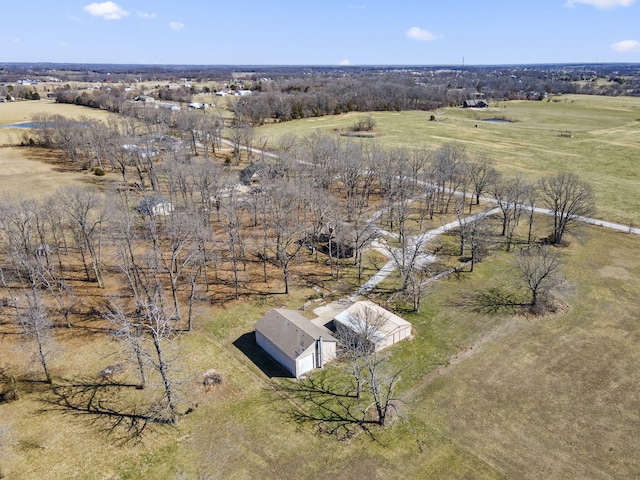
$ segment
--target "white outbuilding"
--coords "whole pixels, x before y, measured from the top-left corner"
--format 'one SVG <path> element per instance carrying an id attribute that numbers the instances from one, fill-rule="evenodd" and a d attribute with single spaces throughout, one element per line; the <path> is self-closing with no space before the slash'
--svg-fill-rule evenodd
<path id="1" fill-rule="evenodd" d="M 374 344 L 375 351 L 381 350 L 400 341 L 411 337 L 412 324 L 407 321 L 371 301 L 366 300 L 355 303 L 345 310 L 335 316 L 333 320 L 337 330 L 344 328 L 348 329 L 358 336 L 364 338 L 368 341 Z"/>
<path id="2" fill-rule="evenodd" d="M 321 368 L 336 357 L 336 349 L 337 341 L 328 330 L 314 324 L 296 311 L 281 309 L 273 309 L 257 322 L 255 329 L 256 343 L 277 362 L 297 378 L 316 368 Z"/>

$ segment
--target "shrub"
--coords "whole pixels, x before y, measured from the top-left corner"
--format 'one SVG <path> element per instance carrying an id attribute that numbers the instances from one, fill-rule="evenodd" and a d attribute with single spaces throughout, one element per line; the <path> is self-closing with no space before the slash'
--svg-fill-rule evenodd
<path id="1" fill-rule="evenodd" d="M 96 167 L 94 170 L 94 174 L 97 176 L 103 176 L 106 174 L 105 170 L 99 167 Z"/>

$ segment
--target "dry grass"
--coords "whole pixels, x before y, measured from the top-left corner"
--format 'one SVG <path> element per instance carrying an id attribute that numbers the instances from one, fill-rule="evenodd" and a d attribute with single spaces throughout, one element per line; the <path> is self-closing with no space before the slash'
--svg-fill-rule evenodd
<path id="1" fill-rule="evenodd" d="M 97 177 L 88 172 L 82 172 L 60 159 L 57 153 L 36 148 L 20 147 L 29 134 L 29 130 L 17 129 L 0 129 L 0 194 L 11 194 L 22 193 L 29 196 L 40 197 L 46 196 L 60 187 L 79 182 L 95 182 Z M 33 115 L 40 113 L 58 114 L 77 119 L 83 118 L 106 119 L 108 112 L 72 105 L 58 104 L 43 100 L 41 101 L 24 101 L 5 103 L 0 103 L 0 126 L 30 121 Z"/>
<path id="2" fill-rule="evenodd" d="M 88 118 L 99 120 L 103 120 L 107 118 L 109 113 L 103 110 L 95 109 L 69 104 L 59 104 L 49 100 L 41 100 L 39 101 L 20 101 L 4 103 L 0 103 L 0 126 L 31 121 L 33 115 L 42 113 L 62 115 L 66 117 L 75 119 Z"/>

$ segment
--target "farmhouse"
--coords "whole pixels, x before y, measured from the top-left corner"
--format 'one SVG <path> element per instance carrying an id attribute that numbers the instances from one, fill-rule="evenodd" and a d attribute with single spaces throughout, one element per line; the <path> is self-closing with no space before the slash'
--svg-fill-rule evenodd
<path id="1" fill-rule="evenodd" d="M 167 200 L 161 197 L 156 197 L 152 196 L 150 197 L 146 197 L 142 200 L 137 208 L 138 212 L 143 215 L 156 216 L 166 216 L 170 214 L 174 209 L 173 204 Z"/>
<path id="2" fill-rule="evenodd" d="M 148 103 L 155 103 L 155 98 L 152 97 L 147 95 L 141 95 L 134 97 L 134 99 L 133 100 L 137 102 Z"/>
<path id="3" fill-rule="evenodd" d="M 463 108 L 487 108 L 488 106 L 487 102 L 484 100 L 481 99 L 477 100 L 465 100 L 463 104 Z"/>
<path id="4" fill-rule="evenodd" d="M 257 322 L 255 329 L 256 343 L 277 362 L 290 372 L 296 378 L 316 368 L 321 368 L 336 357 L 336 348 L 337 340 L 331 336 L 329 331 L 321 327 L 317 326 L 295 311 L 283 309 L 273 309 Z"/>
<path id="5" fill-rule="evenodd" d="M 333 320 L 337 330 L 344 329 L 348 329 L 358 336 L 364 338 L 373 343 L 375 347 L 375 351 L 379 351 L 387 347 L 411 336 L 411 324 L 405 320 L 374 303 L 367 300 L 357 302 L 342 312 L 335 316 Z"/>

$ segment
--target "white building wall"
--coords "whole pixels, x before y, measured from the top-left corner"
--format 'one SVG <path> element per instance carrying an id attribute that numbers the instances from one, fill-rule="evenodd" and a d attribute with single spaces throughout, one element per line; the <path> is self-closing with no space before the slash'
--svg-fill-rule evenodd
<path id="1" fill-rule="evenodd" d="M 257 331 L 255 333 L 256 339 L 256 343 L 277 362 L 290 372 L 293 376 L 297 377 L 296 370 L 296 362 L 290 358 L 279 349 L 263 335 Z"/>

